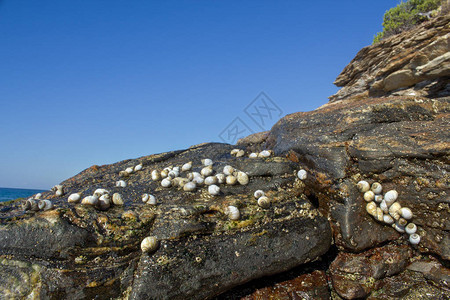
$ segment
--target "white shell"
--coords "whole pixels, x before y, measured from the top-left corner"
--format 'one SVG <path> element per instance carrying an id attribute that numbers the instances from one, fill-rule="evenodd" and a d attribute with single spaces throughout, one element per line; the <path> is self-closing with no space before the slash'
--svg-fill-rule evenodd
<path id="1" fill-rule="evenodd" d="M 297 177 L 301 180 L 305 180 L 307 178 L 307 174 L 306 170 L 302 169 L 297 172 Z"/>
<path id="2" fill-rule="evenodd" d="M 204 182 L 204 178 L 201 176 L 196 176 L 191 180 L 194 182 L 199 185 L 202 185 Z"/>
<path id="3" fill-rule="evenodd" d="M 232 175 L 234 171 L 234 168 L 232 166 L 228 165 L 224 167 L 223 170 L 223 174 L 227 176 L 230 175 Z"/>
<path id="4" fill-rule="evenodd" d="M 257 158 L 258 156 L 258 154 L 256 153 L 250 153 L 249 156 L 249 158 Z"/>
<path id="5" fill-rule="evenodd" d="M 81 204 L 86 205 L 96 205 L 98 202 L 98 197 L 96 196 L 87 196 L 82 199 Z"/>
<path id="6" fill-rule="evenodd" d="M 405 228 L 406 233 L 411 234 L 412 234 L 416 233 L 417 230 L 417 226 L 413 223 L 409 223 Z"/>
<path id="7" fill-rule="evenodd" d="M 164 178 L 161 182 L 161 186 L 165 187 L 167 188 L 171 186 L 172 184 L 171 180 L 167 178 Z"/>
<path id="8" fill-rule="evenodd" d="M 392 223 L 392 227 L 396 230 L 401 233 L 404 233 L 405 231 L 405 230 L 404 226 L 399 225 L 398 223 L 394 223 L 393 225 Z"/>
<path id="9" fill-rule="evenodd" d="M 116 182 L 116 187 L 121 187 L 123 188 L 127 186 L 126 182 L 124 180 L 120 180 Z"/>
<path id="10" fill-rule="evenodd" d="M 406 207 L 402 207 L 400 210 L 400 214 L 403 218 L 408 220 L 412 218 L 413 215 L 411 209 L 410 209 Z"/>
<path id="11" fill-rule="evenodd" d="M 401 218 L 400 217 L 397 221 L 397 223 L 401 226 L 405 227 L 408 223 L 406 220 L 407 219 Z"/>
<path id="12" fill-rule="evenodd" d="M 183 190 L 187 192 L 190 192 L 195 191 L 196 187 L 196 183 L 194 182 L 190 182 L 186 183 L 183 187 Z"/>
<path id="13" fill-rule="evenodd" d="M 409 236 L 409 241 L 411 244 L 416 245 L 420 243 L 420 236 L 416 233 L 414 233 Z"/>
<path id="14" fill-rule="evenodd" d="M 394 219 L 391 216 L 387 214 L 386 213 L 383 217 L 383 221 L 387 224 L 392 224 L 394 223 Z"/>
<path id="15" fill-rule="evenodd" d="M 63 186 L 61 185 L 55 185 L 55 186 L 51 189 L 56 191 L 57 190 L 62 190 L 63 188 Z"/>
<path id="16" fill-rule="evenodd" d="M 62 189 L 58 189 L 55 193 L 56 197 L 57 195 L 58 197 L 63 195 L 63 190 Z"/>
<path id="17" fill-rule="evenodd" d="M 271 154 L 271 152 L 267 150 L 264 150 L 260 152 L 259 155 L 261 157 L 269 157 Z"/>
<path id="18" fill-rule="evenodd" d="M 174 178 L 179 176 L 179 172 L 175 170 L 171 170 L 170 172 L 169 170 L 168 177 L 169 177 L 173 179 Z"/>
<path id="19" fill-rule="evenodd" d="M 161 178 L 165 178 L 167 177 L 170 170 L 166 170 L 168 169 L 166 168 L 160 172 Z"/>
<path id="20" fill-rule="evenodd" d="M 192 162 L 188 162 L 184 164 L 183 165 L 181 169 L 181 171 L 187 171 L 191 170 L 192 166 Z"/>
<path id="21" fill-rule="evenodd" d="M 364 193 L 368 191 L 369 191 L 370 187 L 369 183 L 366 181 L 362 180 L 357 183 L 357 187 L 360 192 Z"/>
<path id="22" fill-rule="evenodd" d="M 398 220 L 400 217 L 399 210 L 400 212 L 401 206 L 398 202 L 394 202 L 389 208 L 389 214 L 396 220 Z"/>
<path id="23" fill-rule="evenodd" d="M 240 149 L 232 149 L 230 153 L 230 154 L 234 156 L 238 153 Z"/>
<path id="24" fill-rule="evenodd" d="M 398 194 L 396 190 L 391 190 L 387 192 L 386 192 L 384 196 L 384 201 L 385 199 L 388 205 L 389 205 L 395 202 L 398 197 Z"/>
<path id="25" fill-rule="evenodd" d="M 156 197 L 150 194 L 149 197 L 148 201 L 146 203 L 150 205 L 156 205 L 157 203 Z"/>
<path id="26" fill-rule="evenodd" d="M 53 208 L 53 205 L 51 201 L 49 200 L 40 200 L 38 204 L 39 209 L 44 211 L 49 210 Z"/>
<path id="27" fill-rule="evenodd" d="M 207 176 L 209 177 L 205 178 L 204 183 L 207 185 L 212 185 L 216 183 L 217 183 L 217 177 L 215 176 Z"/>
<path id="28" fill-rule="evenodd" d="M 109 191 L 105 189 L 99 188 L 100 189 L 96 189 L 94 192 L 94 195 L 98 197 L 99 197 L 105 194 L 109 194 Z"/>
<path id="29" fill-rule="evenodd" d="M 134 169 L 135 172 L 142 170 L 143 166 L 142 164 L 139 164 L 135 166 Z"/>
<path id="30" fill-rule="evenodd" d="M 34 197 L 36 199 L 40 199 L 42 195 L 41 193 L 37 193 Z"/>
<path id="31" fill-rule="evenodd" d="M 375 195 L 372 191 L 368 191 L 364 193 L 364 200 L 368 202 L 373 201 L 375 197 Z"/>
<path id="32" fill-rule="evenodd" d="M 202 177 L 202 175 L 200 173 L 196 172 L 192 172 L 188 174 L 187 177 L 188 180 L 192 180 L 196 177 Z"/>
<path id="33" fill-rule="evenodd" d="M 103 196 L 108 196 L 106 195 L 102 195 L 99 199 L 97 205 L 101 210 L 106 210 L 111 206 L 111 202 L 109 198 Z"/>
<path id="34" fill-rule="evenodd" d="M 146 203 L 149 199 L 149 194 L 146 193 L 142 195 L 141 198 L 144 203 Z"/>
<path id="35" fill-rule="evenodd" d="M 119 193 L 114 193 L 112 199 L 113 203 L 116 205 L 123 205 L 124 203 L 122 195 Z"/>
<path id="36" fill-rule="evenodd" d="M 99 200 L 110 200 L 111 198 L 109 194 L 105 194 L 101 196 L 100 196 Z"/>
<path id="37" fill-rule="evenodd" d="M 68 198 L 68 202 L 71 203 L 78 203 L 80 201 L 81 197 L 81 193 L 75 193 L 71 194 Z"/>
<path id="38" fill-rule="evenodd" d="M 372 201 L 373 202 L 369 202 L 366 206 L 366 211 L 371 215 L 375 217 L 377 216 L 377 207 L 376 203 Z"/>
<path id="39" fill-rule="evenodd" d="M 200 171 L 201 175 L 205 177 L 209 176 L 213 174 L 213 169 L 211 165 L 205 167 Z"/>
<path id="40" fill-rule="evenodd" d="M 29 198 L 24 204 L 24 209 L 26 210 L 39 211 L 38 202 L 31 198 Z"/>
<path id="41" fill-rule="evenodd" d="M 129 174 L 133 173 L 134 169 L 131 167 L 129 167 L 125 169 L 125 173 L 126 172 Z"/>
<path id="42" fill-rule="evenodd" d="M 159 243 L 158 239 L 154 236 L 150 236 L 145 238 L 144 238 L 141 243 L 141 248 L 142 252 L 153 252 L 158 249 L 159 245 Z"/>
<path id="43" fill-rule="evenodd" d="M 234 220 L 238 220 L 240 217 L 240 213 L 237 207 L 233 206 L 228 206 L 226 210 L 226 214 L 228 215 L 229 219 Z"/>
<path id="44" fill-rule="evenodd" d="M 389 207 L 387 205 L 385 200 L 384 200 L 380 203 L 380 207 L 384 213 L 388 213 L 389 211 Z"/>
<path id="45" fill-rule="evenodd" d="M 270 200 L 269 198 L 265 196 L 262 196 L 258 198 L 257 202 L 260 207 L 265 208 L 269 208 L 270 206 Z"/>
<path id="46" fill-rule="evenodd" d="M 376 219 L 381 222 L 383 221 L 383 217 L 384 215 L 382 210 L 378 207 L 377 208 L 377 212 Z"/>
<path id="47" fill-rule="evenodd" d="M 374 182 L 371 187 L 371 191 L 372 190 L 374 194 L 381 194 L 382 190 L 382 185 L 380 183 L 376 182 Z"/>
<path id="48" fill-rule="evenodd" d="M 254 196 L 257 200 L 258 199 L 263 196 L 265 196 L 265 194 L 263 190 L 257 190 L 254 192 Z"/>
<path id="49" fill-rule="evenodd" d="M 375 195 L 375 196 L 374 200 L 379 203 L 383 201 L 383 196 L 381 195 Z"/>
<path id="50" fill-rule="evenodd" d="M 244 150 L 240 150 L 236 153 L 236 157 L 241 157 L 245 155 L 245 151 Z"/>
<path id="51" fill-rule="evenodd" d="M 245 172 L 239 171 L 237 175 L 237 181 L 242 185 L 247 185 L 249 182 L 249 178 L 247 174 Z"/>
<path id="52" fill-rule="evenodd" d="M 220 188 L 216 185 L 212 184 L 214 185 L 210 185 L 208 188 L 208 190 L 209 194 L 214 195 L 218 195 L 220 192 Z"/>
<path id="53" fill-rule="evenodd" d="M 210 159 L 202 159 L 201 161 L 204 166 L 209 166 L 213 165 L 213 161 Z"/>
<path id="54" fill-rule="evenodd" d="M 225 183 L 226 177 L 224 174 L 220 173 L 215 175 L 217 179 L 217 182 L 221 184 Z"/>
<path id="55" fill-rule="evenodd" d="M 189 180 L 187 178 L 181 177 L 176 177 L 172 180 L 172 184 L 175 186 L 178 186 L 183 187 Z"/>
<path id="56" fill-rule="evenodd" d="M 160 174 L 157 170 L 153 170 L 151 174 L 151 176 L 152 180 L 156 181 L 160 179 Z"/>
<path id="57" fill-rule="evenodd" d="M 237 178 L 236 177 L 232 175 L 228 175 L 226 178 L 226 184 L 231 185 L 232 185 L 236 184 L 237 180 Z"/>

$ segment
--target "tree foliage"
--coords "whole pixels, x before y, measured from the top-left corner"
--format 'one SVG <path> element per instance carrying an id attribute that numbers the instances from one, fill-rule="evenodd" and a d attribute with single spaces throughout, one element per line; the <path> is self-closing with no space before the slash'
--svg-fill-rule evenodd
<path id="1" fill-rule="evenodd" d="M 383 31 L 378 33 L 374 37 L 374 43 L 378 42 L 382 39 L 409 29 L 422 22 L 427 20 L 430 15 L 441 6 L 441 3 L 447 0 L 409 0 L 405 2 L 402 2 L 395 7 L 390 9 L 384 14 L 383 21 Z"/>

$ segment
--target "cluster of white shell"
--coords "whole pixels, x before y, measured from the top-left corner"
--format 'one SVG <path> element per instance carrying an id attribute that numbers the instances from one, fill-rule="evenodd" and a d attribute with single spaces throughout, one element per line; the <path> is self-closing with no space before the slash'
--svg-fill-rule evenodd
<path id="1" fill-rule="evenodd" d="M 257 153 L 258 152 L 253 152 L 249 154 L 249 158 L 265 158 L 269 157 L 273 155 L 273 151 L 271 150 L 262 150 L 261 152 Z"/>
<path id="2" fill-rule="evenodd" d="M 201 160 L 202 167 L 199 173 L 192 171 L 193 164 L 192 161 L 186 163 L 181 166 L 174 166 L 167 167 L 162 170 L 153 170 L 151 173 L 151 177 L 153 181 L 160 181 L 161 186 L 166 188 L 177 187 L 186 192 L 194 192 L 200 187 L 204 186 L 207 187 L 208 193 L 214 196 L 220 194 L 220 184 L 234 185 L 236 184 L 247 185 L 249 181 L 249 177 L 246 173 L 235 168 L 229 165 L 224 166 L 223 169 L 215 170 L 213 166 L 214 162 L 210 159 L 206 158 Z M 184 176 L 181 175 L 184 171 Z"/>
<path id="3" fill-rule="evenodd" d="M 257 198 L 257 203 L 261 208 L 265 208 L 265 209 L 270 207 L 271 203 L 270 199 L 266 196 L 263 190 L 257 190 L 254 192 L 254 196 L 256 200 Z"/>
<path id="4" fill-rule="evenodd" d="M 366 206 L 366 211 L 376 220 L 390 225 L 400 233 L 407 233 L 409 236 L 409 242 L 415 245 L 420 242 L 420 236 L 416 233 L 417 227 L 414 223 L 409 222 L 413 216 L 411 209 L 407 207 L 402 207 L 399 202 L 396 201 L 398 197 L 398 192 L 395 190 L 391 190 L 382 195 L 383 188 L 381 184 L 377 182 L 373 182 L 371 186 L 367 181 L 362 180 L 357 183 L 357 188 L 363 195 L 364 200 L 368 202 Z"/>
<path id="5" fill-rule="evenodd" d="M 83 198 L 81 192 L 71 194 L 67 199 L 69 203 L 75 203 L 73 204 L 81 203 L 82 205 L 91 206 L 101 210 L 105 210 L 109 209 L 113 205 L 123 205 L 124 201 L 122 195 L 119 193 L 115 193 L 111 196 L 108 190 L 101 188 L 97 188 L 92 195 L 88 195 Z"/>
<path id="6" fill-rule="evenodd" d="M 131 175 L 131 174 L 139 171 L 142 170 L 143 166 L 142 163 L 139 163 L 139 164 L 133 167 L 128 167 L 124 170 L 119 172 L 119 176 L 123 177 L 127 177 Z"/>
<path id="7" fill-rule="evenodd" d="M 245 155 L 245 151 L 241 149 L 234 149 L 232 150 L 231 150 L 230 154 L 233 156 L 237 157 L 241 157 Z"/>
<path id="8" fill-rule="evenodd" d="M 24 210 L 37 211 L 45 211 L 49 210 L 53 208 L 53 203 L 49 200 L 45 199 L 41 200 L 33 198 L 28 198 L 23 204 L 23 208 Z M 38 199 L 39 197 L 40 199 L 40 195 L 36 195 Z"/>

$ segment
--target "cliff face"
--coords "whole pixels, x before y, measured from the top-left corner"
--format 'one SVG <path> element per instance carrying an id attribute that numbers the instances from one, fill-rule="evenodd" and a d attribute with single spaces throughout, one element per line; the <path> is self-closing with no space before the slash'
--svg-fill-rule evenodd
<path id="1" fill-rule="evenodd" d="M 389 95 L 398 95 L 419 96 L 435 98 L 447 95 L 450 91 L 449 81 L 450 77 L 450 34 L 449 15 L 445 15 L 431 21 L 424 23 L 412 30 L 390 37 L 372 46 L 366 47 L 359 51 L 355 58 L 344 69 L 334 82 L 337 86 L 342 87 L 336 94 L 330 97 L 331 102 L 350 98 L 359 99 L 370 97 L 377 97 Z"/>
<path id="2" fill-rule="evenodd" d="M 335 81 L 343 87 L 329 103 L 311 112 L 290 114 L 283 118 L 268 132 L 243 139 L 235 146 L 223 144 L 203 144 L 184 150 L 148 156 L 104 166 L 94 166 L 63 182 L 59 192 L 46 192 L 41 197 L 52 201 L 54 208 L 46 211 L 24 210 L 22 200 L 4 204 L 0 208 L 0 289 L 5 298 L 70 299 L 263 299 L 401 299 L 445 299 L 449 293 L 450 227 L 449 189 L 450 119 L 450 96 L 448 92 L 448 47 L 449 17 L 440 17 L 411 31 L 363 49 Z M 408 235 L 373 217 L 366 211 L 367 202 L 356 186 L 360 180 L 382 184 L 382 195 L 391 189 L 398 192 L 397 203 L 412 210 L 412 218 L 407 221 L 416 224 L 420 243 L 411 245 Z M 240 184 L 217 183 L 221 193 L 212 196 L 204 184 L 189 192 L 179 185 L 190 172 L 200 172 L 204 167 L 201 158 L 213 160 L 212 172 L 221 173 L 227 164 L 241 171 Z M 98 188 L 122 195 L 111 207 L 67 203 L 68 195 L 82 192 L 82 197 L 93 195 Z M 153 171 L 173 170 L 192 160 L 192 170 L 179 172 L 171 182 L 172 187 L 163 187 L 161 179 L 153 178 Z M 155 251 L 143 252 L 140 245 L 145 236 L 155 236 L 159 243 Z M 253 192 L 262 189 L 270 201 L 269 206 L 258 204 Z M 275 155 L 250 159 L 248 154 L 270 148 Z M 147 193 L 155 195 L 156 204 L 143 203 L 142 196 Z M 307 170 L 306 178 L 299 179 L 296 172 L 301 169 Z M 233 148 L 243 149 L 244 156 L 230 154 Z M 229 205 L 239 209 L 239 219 L 232 214 Z M 123 172 L 140 165 L 140 170 Z M 126 186 L 116 186 L 122 179 Z"/>

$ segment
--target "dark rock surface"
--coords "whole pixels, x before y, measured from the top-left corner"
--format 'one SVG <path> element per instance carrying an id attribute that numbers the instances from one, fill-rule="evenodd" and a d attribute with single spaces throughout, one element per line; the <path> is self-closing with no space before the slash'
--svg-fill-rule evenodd
<path id="1" fill-rule="evenodd" d="M 391 97 L 389 98 L 373 98 L 347 103 L 330 103 L 312 112 L 291 114 L 280 120 L 273 128 L 267 140 L 267 144 L 272 147 L 277 155 L 287 155 L 298 161 L 312 175 L 306 181 L 306 194 L 314 194 L 318 199 L 322 213 L 331 218 L 336 244 L 343 249 L 359 251 L 372 247 L 384 242 L 404 238 L 393 229 L 372 219 L 365 210 L 366 203 L 356 188 L 356 183 L 363 178 L 371 182 L 377 181 L 382 184 L 385 191 L 392 189 L 398 190 L 400 204 L 411 208 L 414 213 L 414 222 L 421 227 L 419 231 L 423 241 L 419 246 L 420 251 L 434 253 L 447 260 L 450 258 L 450 242 L 448 233 L 450 229 L 449 194 L 449 173 L 448 157 L 450 150 L 450 98 L 431 99 L 412 97 Z"/>
<path id="2" fill-rule="evenodd" d="M 295 175 L 298 165 L 284 158 L 272 157 L 264 159 L 236 158 L 229 155 L 233 146 L 222 144 L 206 144 L 190 149 L 150 156 L 101 167 L 95 166 L 62 183 L 65 194 L 59 198 L 49 191 L 42 196 L 53 201 L 56 209 L 43 212 L 24 212 L 19 202 L 9 203 L 7 212 L 1 214 L 0 240 L 2 244 L 0 252 L 4 259 L 0 265 L 1 278 L 0 285 L 6 295 L 20 297 L 32 294 L 40 298 L 90 299 L 95 294 L 97 298 L 124 297 L 130 299 L 203 299 L 211 297 L 250 280 L 282 272 L 316 259 L 328 251 L 331 243 L 331 230 L 329 224 L 303 193 L 304 185 Z M 214 160 L 214 169 L 220 171 L 227 163 L 249 174 L 250 180 L 248 185 L 221 186 L 221 195 L 210 196 L 203 187 L 194 192 L 185 192 L 176 187 L 162 188 L 159 181 L 151 181 L 151 171 L 169 166 L 180 166 L 189 161 L 194 161 L 194 171 L 200 171 L 202 157 Z M 102 211 L 92 207 L 68 203 L 67 198 L 71 193 L 82 192 L 84 197 L 91 194 L 98 188 L 106 188 L 110 193 L 121 192 L 125 204 Z M 141 253 L 140 241 L 147 235 L 156 235 L 160 241 L 160 248 L 154 253 Z M 116 187 L 115 182 L 121 179 L 119 171 L 143 163 L 143 169 L 125 178 L 128 185 L 124 188 Z M 263 189 L 272 202 L 271 208 L 261 209 L 252 195 L 256 189 Z M 229 220 L 225 214 L 225 208 L 232 204 L 240 208 L 241 218 L 235 221 Z M 142 203 L 141 195 L 145 193 L 152 193 L 158 201 L 157 207 Z"/>

